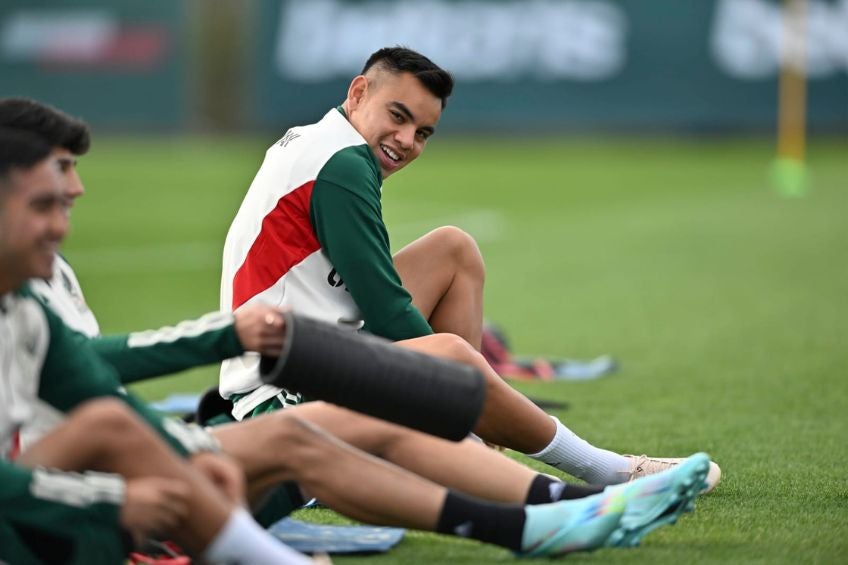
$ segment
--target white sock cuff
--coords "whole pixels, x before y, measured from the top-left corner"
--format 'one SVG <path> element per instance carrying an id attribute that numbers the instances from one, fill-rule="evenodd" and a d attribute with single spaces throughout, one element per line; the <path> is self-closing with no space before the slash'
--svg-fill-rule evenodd
<path id="1" fill-rule="evenodd" d="M 240 513 L 245 511 L 240 508 L 235 508 L 229 515 L 223 527 L 217 533 L 204 552 L 206 558 L 212 561 L 233 542 L 229 541 L 236 536 L 239 528 L 239 517 Z"/>
<path id="2" fill-rule="evenodd" d="M 233 509 L 227 521 L 204 552 L 205 559 L 211 562 L 229 562 L 250 563 L 256 565 L 305 565 L 313 562 L 308 557 L 285 545 L 259 526 L 245 509 L 238 507 Z"/>
<path id="3" fill-rule="evenodd" d="M 537 453 L 527 454 L 530 457 L 536 459 L 541 459 L 556 448 L 564 434 L 568 433 L 568 431 L 556 416 L 550 415 L 548 416 L 555 422 L 556 428 L 555 434 L 547 446 Z"/>
<path id="4" fill-rule="evenodd" d="M 594 446 L 574 433 L 556 418 L 551 416 L 556 423 L 557 429 L 554 437 L 549 444 L 537 454 L 528 454 L 533 458 L 546 463 L 588 482 L 598 484 L 613 484 L 621 482 L 621 472 L 628 470 L 628 461 L 620 455 Z"/>

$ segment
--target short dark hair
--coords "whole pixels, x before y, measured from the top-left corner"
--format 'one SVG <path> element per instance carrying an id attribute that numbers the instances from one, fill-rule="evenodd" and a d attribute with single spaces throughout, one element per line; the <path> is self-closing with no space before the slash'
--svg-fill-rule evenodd
<path id="1" fill-rule="evenodd" d="M 52 148 L 43 138 L 29 131 L 0 126 L 0 193 L 2 193 L 11 172 L 17 169 L 29 169 L 48 157 Z"/>
<path id="2" fill-rule="evenodd" d="M 41 137 L 52 147 L 62 147 L 76 155 L 84 155 L 90 147 L 90 134 L 88 126 L 81 120 L 70 116 L 51 106 L 26 98 L 0 98 L 0 126 L 9 127 L 28 131 Z"/>
<path id="3" fill-rule="evenodd" d="M 361 73 L 364 74 L 375 65 L 379 66 L 394 74 L 406 72 L 413 74 L 427 90 L 440 99 L 443 110 L 452 91 L 454 83 L 451 74 L 434 63 L 427 57 L 406 47 L 396 46 L 382 48 L 371 55 L 366 62 Z"/>

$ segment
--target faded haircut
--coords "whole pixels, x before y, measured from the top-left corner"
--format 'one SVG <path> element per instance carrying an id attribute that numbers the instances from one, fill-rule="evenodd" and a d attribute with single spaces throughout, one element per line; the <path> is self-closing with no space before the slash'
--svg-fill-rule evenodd
<path id="1" fill-rule="evenodd" d="M 361 73 L 364 74 L 373 67 L 383 69 L 393 74 L 408 73 L 413 74 L 427 90 L 441 100 L 442 110 L 446 106 L 448 97 L 452 94 L 454 82 L 451 74 L 434 63 L 427 57 L 406 47 L 395 46 L 382 48 L 371 55 L 366 62 Z"/>

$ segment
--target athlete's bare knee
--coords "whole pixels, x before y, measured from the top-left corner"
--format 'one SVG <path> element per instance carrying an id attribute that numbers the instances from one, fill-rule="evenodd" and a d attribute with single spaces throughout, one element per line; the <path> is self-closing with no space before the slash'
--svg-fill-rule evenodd
<path id="1" fill-rule="evenodd" d="M 275 439 L 280 449 L 286 453 L 286 458 L 292 465 L 300 467 L 308 464 L 325 451 L 330 442 L 326 433 L 317 426 L 305 419 L 298 416 L 292 411 L 287 409 L 277 412 L 275 426 Z"/>
<path id="2" fill-rule="evenodd" d="M 483 279 L 485 275 L 485 267 L 482 255 L 474 238 L 463 230 L 455 226 L 444 226 L 434 230 L 428 234 L 438 240 L 440 248 L 446 251 L 461 269 L 477 279 Z"/>
<path id="3" fill-rule="evenodd" d="M 338 464 L 339 444 L 337 440 L 315 425 L 302 418 L 294 416 L 287 419 L 285 423 L 286 442 L 281 448 L 286 454 L 285 468 L 287 472 L 287 479 L 295 481 L 307 488 L 315 489 L 327 478 L 327 474 L 332 472 L 333 467 Z"/>
<path id="4" fill-rule="evenodd" d="M 117 399 L 111 398 L 104 398 L 88 402 L 74 411 L 69 421 L 70 425 L 77 426 L 83 438 L 105 449 L 126 445 L 139 440 L 142 424 L 127 405 Z"/>
<path id="5" fill-rule="evenodd" d="M 263 422 L 262 429 L 268 431 L 271 435 L 271 441 L 276 444 L 282 446 L 301 441 L 305 434 L 303 422 L 291 409 L 282 409 L 266 416 L 269 422 Z"/>
<path id="6" fill-rule="evenodd" d="M 428 345 L 427 351 L 440 357 L 461 363 L 477 367 L 482 370 L 487 367 L 487 363 L 480 353 L 467 341 L 463 338 L 454 334 L 446 333 L 440 333 L 427 337 L 431 341 Z"/>
<path id="7" fill-rule="evenodd" d="M 432 238 L 437 241 L 440 248 L 451 252 L 458 255 L 470 251 L 479 251 L 476 242 L 470 234 L 455 226 L 443 226 L 433 230 L 427 234 L 426 238 Z"/>
<path id="8" fill-rule="evenodd" d="M 120 432 L 132 427 L 135 422 L 131 411 L 127 405 L 117 399 L 111 398 L 104 398 L 87 402 L 75 410 L 70 421 L 83 428 L 94 431 L 105 430 L 109 431 L 116 430 Z"/>

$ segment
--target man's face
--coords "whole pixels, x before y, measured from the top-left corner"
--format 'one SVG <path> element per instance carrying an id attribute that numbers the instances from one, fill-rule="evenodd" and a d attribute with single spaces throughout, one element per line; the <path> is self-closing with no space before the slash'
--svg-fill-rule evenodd
<path id="1" fill-rule="evenodd" d="M 410 73 L 393 74 L 383 70 L 371 69 L 366 77 L 360 76 L 355 78 L 351 85 L 345 105 L 350 122 L 365 139 L 379 162 L 384 179 L 413 161 L 420 155 L 429 137 L 433 134 L 441 113 L 441 100 L 430 92 Z"/>
<path id="2" fill-rule="evenodd" d="M 54 159 L 48 158 L 29 169 L 23 170 L 13 170 L 5 181 L 10 185 L 3 188 L 3 193 L 0 197 L 0 269 L 4 285 L 15 288 L 30 278 L 49 278 L 52 274 L 53 262 L 61 241 L 68 231 L 68 218 L 62 176 Z"/>
<path id="3" fill-rule="evenodd" d="M 65 197 L 68 208 L 73 207 L 75 200 L 84 194 L 85 190 L 81 180 L 76 169 L 77 159 L 75 155 L 65 148 L 59 147 L 55 147 L 51 153 L 51 157 L 56 161 L 61 175 L 63 179 Z"/>

